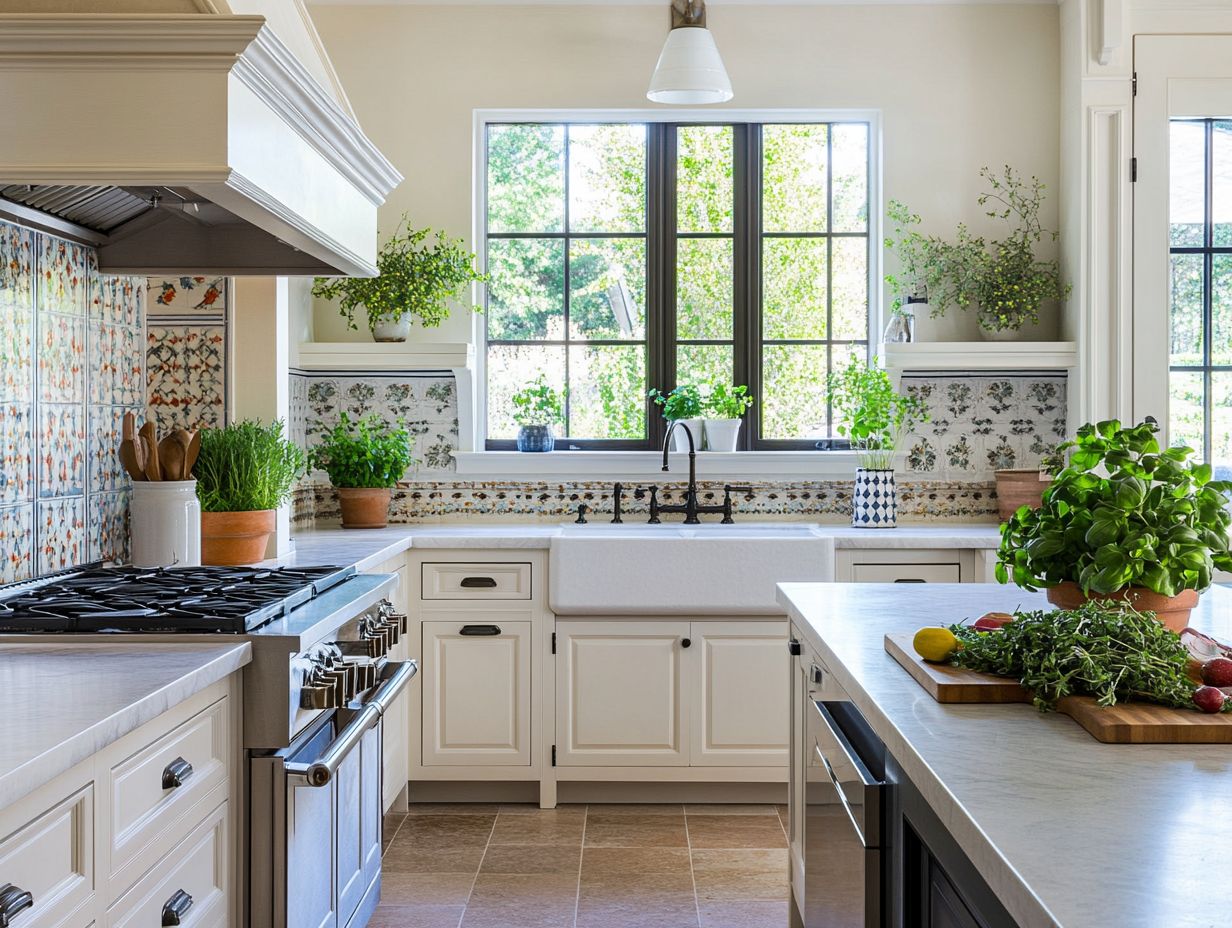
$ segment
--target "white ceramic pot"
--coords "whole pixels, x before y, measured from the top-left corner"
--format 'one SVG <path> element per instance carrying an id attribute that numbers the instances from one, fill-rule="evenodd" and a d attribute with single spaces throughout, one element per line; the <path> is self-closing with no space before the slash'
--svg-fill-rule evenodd
<path id="1" fill-rule="evenodd" d="M 853 527 L 870 528 L 896 528 L 896 489 L 894 471 L 857 468 L 853 496 L 853 510 L 852 523 Z"/>
<path id="2" fill-rule="evenodd" d="M 200 507 L 196 493 L 196 480 L 181 481 L 138 481 L 133 483 L 130 515 L 132 564 L 144 567 L 169 566 L 198 566 L 201 562 L 200 531 Z"/>
<path id="3" fill-rule="evenodd" d="M 408 314 L 397 321 L 382 320 L 377 322 L 373 330 L 374 340 L 378 342 L 404 342 L 408 339 L 411 329 L 411 318 Z"/>
<path id="4" fill-rule="evenodd" d="M 739 432 L 742 424 L 742 419 L 708 419 L 704 420 L 705 439 L 706 449 L 710 451 L 727 452 L 732 452 L 737 450 Z"/>
<path id="5" fill-rule="evenodd" d="M 692 436 L 695 450 L 702 450 L 703 444 L 703 418 L 689 418 L 687 419 L 677 420 L 687 427 Z M 689 440 L 682 428 L 677 427 L 672 435 L 672 450 L 679 452 L 689 452 Z"/>

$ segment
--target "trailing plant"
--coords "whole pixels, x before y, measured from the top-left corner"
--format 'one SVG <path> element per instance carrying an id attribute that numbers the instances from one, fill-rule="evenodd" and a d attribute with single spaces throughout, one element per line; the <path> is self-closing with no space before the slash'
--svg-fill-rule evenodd
<path id="1" fill-rule="evenodd" d="M 374 414 L 353 421 L 343 411 L 337 424 L 327 432 L 320 443 L 309 453 L 309 468 L 327 472 L 332 486 L 340 488 L 392 488 L 416 461 L 411 452 L 411 436 L 401 424 L 392 427 Z"/>
<path id="2" fill-rule="evenodd" d="M 1032 590 L 1072 580 L 1087 593 L 1108 594 L 1134 585 L 1168 597 L 1187 589 L 1204 590 L 1211 586 L 1214 570 L 1232 570 L 1228 531 L 1232 518 L 1225 507 L 1232 482 L 1212 480 L 1212 466 L 1189 461 L 1195 452 L 1185 446 L 1161 449 L 1156 437 L 1158 426 L 1151 420 L 1125 429 L 1118 420 L 1082 425 L 1075 439 L 1060 446 L 1059 452 L 1069 452 L 1069 464 L 1056 473 L 1037 510 L 1022 506 L 1003 527 L 996 571 L 997 578 Z"/>
<path id="3" fill-rule="evenodd" d="M 664 418 L 670 422 L 681 419 L 700 418 L 704 409 L 701 393 L 698 387 L 690 384 L 682 384 L 665 394 L 657 389 L 649 390 L 649 395 L 655 404 L 662 409 Z"/>
<path id="4" fill-rule="evenodd" d="M 1180 638 L 1155 619 L 1154 614 L 1139 612 L 1127 604 L 1110 605 L 1091 601 L 1073 610 L 1020 612 L 1000 629 L 988 633 L 963 624 L 950 627 L 961 645 L 951 662 L 959 667 L 1016 678 L 1033 694 L 1033 702 L 1043 712 L 1054 708 L 1059 698 L 1071 695 L 1090 695 L 1104 708 L 1126 700 L 1144 700 L 1176 708 L 1193 708 L 1194 682 L 1189 675 L 1190 654 Z"/>
<path id="5" fill-rule="evenodd" d="M 565 394 L 565 390 L 558 391 L 548 384 L 545 374 L 541 374 L 537 379 L 513 394 L 511 401 L 513 408 L 513 419 L 521 427 L 557 424 L 563 420 L 563 403 Z"/>
<path id="6" fill-rule="evenodd" d="M 828 379 L 830 398 L 840 421 L 837 432 L 850 440 L 851 446 L 859 455 L 862 468 L 876 470 L 892 470 L 894 463 L 894 455 L 904 433 L 916 424 L 927 421 L 929 416 L 926 403 L 916 394 L 902 394 L 895 390 L 889 374 L 874 363 L 869 365 L 854 355 L 849 363 L 840 370 L 831 373 Z"/>
<path id="7" fill-rule="evenodd" d="M 197 482 L 197 493 L 203 512 L 241 512 L 274 509 L 288 501 L 292 486 L 304 470 L 304 456 L 298 447 L 283 436 L 284 422 L 278 420 L 266 425 L 254 420 L 248 420 L 216 429 L 204 429 L 201 433 L 201 449 L 192 472 Z"/>
<path id="8" fill-rule="evenodd" d="M 744 385 L 732 385 L 720 380 L 712 383 L 703 405 L 704 412 L 711 417 L 717 419 L 740 419 L 755 400 L 748 395 L 748 387 Z"/>
<path id="9" fill-rule="evenodd" d="M 401 222 L 388 241 L 380 248 L 377 258 L 378 276 L 370 278 L 315 278 L 312 290 L 313 297 L 340 301 L 340 310 L 350 328 L 356 329 L 355 312 L 361 305 L 367 309 L 369 327 L 374 330 L 379 321 L 398 322 L 408 314 L 418 317 L 424 327 L 436 327 L 449 316 L 448 299 L 459 297 L 470 283 L 487 281 L 488 277 L 474 267 L 476 256 L 465 248 L 462 239 L 451 239 L 443 232 L 436 232 L 434 241 L 428 242 L 432 229 L 408 230 L 408 217 L 404 215 Z M 474 312 L 481 312 L 481 306 L 472 306 Z"/>
<path id="10" fill-rule="evenodd" d="M 952 241 L 917 231 L 922 218 L 898 201 L 891 201 L 886 214 L 895 231 L 884 244 L 899 256 L 900 272 L 885 276 L 895 295 L 892 309 L 900 312 L 904 295 L 927 295 L 932 316 L 941 316 L 950 308 L 977 309 L 979 325 L 989 331 L 1014 330 L 1037 321 L 1042 302 L 1065 299 L 1071 288 L 1062 281 L 1058 261 L 1038 259 L 1037 248 L 1045 239 L 1056 241 L 1058 233 L 1044 229 L 1039 216 L 1046 187 L 1035 176 L 1026 181 L 1007 164 L 999 175 L 986 166 L 979 173 L 988 186 L 976 201 L 985 208 L 987 217 L 1009 223 L 1009 236 L 997 241 L 974 235 L 965 224 L 960 224 Z"/>

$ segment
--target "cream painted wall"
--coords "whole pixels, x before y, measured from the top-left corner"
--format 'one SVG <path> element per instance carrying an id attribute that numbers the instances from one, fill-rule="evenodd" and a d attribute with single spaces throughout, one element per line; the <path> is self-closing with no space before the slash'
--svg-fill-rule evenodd
<path id="1" fill-rule="evenodd" d="M 1056 228 L 1059 161 L 1059 14 L 1055 5 L 923 5 L 713 6 L 708 17 L 736 91 L 731 107 L 876 108 L 883 112 L 884 195 L 903 200 L 925 217 L 927 230 L 949 235 L 960 220 L 982 230 L 989 227 L 977 203 L 980 166 L 1010 164 L 1043 179 L 1052 194 L 1044 220 Z M 405 210 L 417 226 L 431 225 L 469 238 L 472 225 L 472 112 L 477 108 L 536 107 L 650 107 L 644 91 L 667 30 L 667 2 L 660 6 L 353 5 L 309 7 L 325 45 L 364 130 L 407 178 L 381 210 L 381 231 L 388 232 Z M 367 332 L 351 333 L 328 305 L 315 306 L 316 340 L 367 339 Z M 973 318 L 959 316 L 920 326 L 925 338 L 977 337 Z M 458 310 L 441 328 L 421 333 L 424 340 L 456 342 L 470 339 L 470 315 Z"/>

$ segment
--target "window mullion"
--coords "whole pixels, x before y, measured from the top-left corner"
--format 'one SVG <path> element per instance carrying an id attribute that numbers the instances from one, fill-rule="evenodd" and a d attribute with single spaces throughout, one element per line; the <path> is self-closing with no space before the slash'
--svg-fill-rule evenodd
<path id="1" fill-rule="evenodd" d="M 738 184 L 736 196 L 739 237 L 743 244 L 742 264 L 744 275 L 743 343 L 737 345 L 737 353 L 743 360 L 743 380 L 756 401 L 746 415 L 745 448 L 756 449 L 762 445 L 762 414 L 765 407 L 764 398 L 761 343 L 762 331 L 761 221 L 762 199 L 762 138 L 760 125 L 751 124 L 744 127 L 742 143 L 737 150 L 736 171 Z"/>

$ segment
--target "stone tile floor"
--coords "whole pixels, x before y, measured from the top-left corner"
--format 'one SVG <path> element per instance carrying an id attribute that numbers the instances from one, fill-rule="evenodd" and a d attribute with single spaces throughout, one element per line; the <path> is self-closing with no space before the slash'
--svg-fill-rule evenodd
<path id="1" fill-rule="evenodd" d="M 769 805 L 574 805 L 545 811 L 529 805 L 427 804 L 414 806 L 409 814 L 385 816 L 382 899 L 369 928 L 783 928 L 787 925 L 788 865 L 784 807 Z"/>

